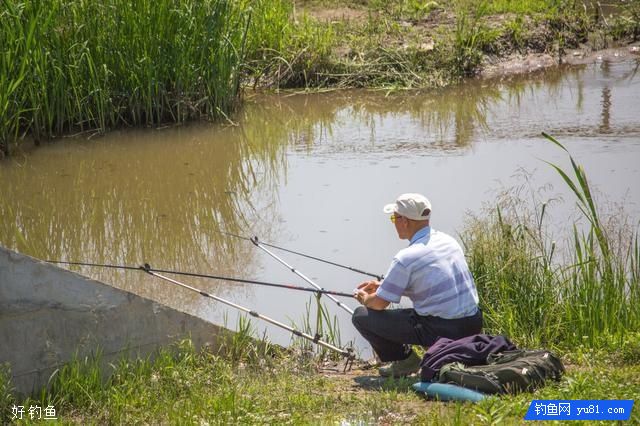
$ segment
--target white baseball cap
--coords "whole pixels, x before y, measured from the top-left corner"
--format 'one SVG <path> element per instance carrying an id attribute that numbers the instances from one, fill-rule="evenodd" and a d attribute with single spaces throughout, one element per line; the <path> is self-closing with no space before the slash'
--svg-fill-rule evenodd
<path id="1" fill-rule="evenodd" d="M 431 203 L 425 196 L 415 193 L 407 193 L 399 196 L 394 203 L 388 204 L 384 206 L 383 211 L 388 214 L 394 213 L 412 220 L 422 221 L 430 219 L 431 207 Z"/>

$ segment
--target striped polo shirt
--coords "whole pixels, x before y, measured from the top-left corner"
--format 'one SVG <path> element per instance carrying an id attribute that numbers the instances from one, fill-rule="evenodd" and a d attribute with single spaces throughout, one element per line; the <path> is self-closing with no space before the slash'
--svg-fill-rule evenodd
<path id="1" fill-rule="evenodd" d="M 433 230 L 428 226 L 417 232 L 411 239 L 409 247 L 403 249 L 395 256 L 385 277 L 376 293 L 379 297 L 389 302 L 398 303 L 402 295 L 408 297 L 412 302 L 417 313 L 424 316 L 430 315 L 448 319 L 462 318 L 473 315 L 478 311 L 478 296 L 474 281 L 470 272 L 461 247 L 455 239 L 445 233 Z"/>

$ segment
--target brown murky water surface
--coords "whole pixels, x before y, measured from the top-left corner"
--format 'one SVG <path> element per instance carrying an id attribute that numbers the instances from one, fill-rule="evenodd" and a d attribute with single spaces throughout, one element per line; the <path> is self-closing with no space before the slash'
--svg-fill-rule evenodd
<path id="1" fill-rule="evenodd" d="M 602 201 L 621 204 L 636 222 L 640 214 L 640 79 L 637 61 L 615 63 L 603 62 L 592 65 L 494 81 L 474 81 L 455 88 L 428 92 L 354 91 L 306 95 L 261 95 L 248 98 L 234 125 L 198 125 L 160 130 L 115 131 L 101 138 L 68 138 L 0 163 L 0 244 L 39 258 L 130 265 L 148 262 L 154 267 L 248 278 L 309 286 L 287 269 L 248 242 L 221 234 L 220 230 L 250 236 L 375 273 L 384 273 L 393 254 L 402 246 L 381 207 L 402 192 L 424 192 L 434 204 L 433 227 L 454 234 L 462 229 L 467 212 L 479 212 L 501 189 L 524 184 L 533 188 L 555 186 L 546 192 L 566 199 L 557 206 L 556 217 L 566 219 L 574 210 L 574 202 L 555 173 L 543 160 L 567 165 L 563 152 L 539 136 L 545 130 L 563 142 L 585 168 Z M 236 323 L 236 311 L 136 271 L 75 267 L 84 274 L 218 322 Z M 315 318 L 315 306 L 308 293 L 187 278 L 183 281 L 288 323 L 301 324 L 308 311 Z M 326 288 L 350 292 L 363 276 L 279 251 L 283 259 Z M 327 300 L 328 311 L 339 321 L 343 341 L 353 340 L 366 353 L 366 346 L 354 333 L 348 314 Z M 288 343 L 289 335 L 271 327 L 266 329 L 273 341 Z"/>

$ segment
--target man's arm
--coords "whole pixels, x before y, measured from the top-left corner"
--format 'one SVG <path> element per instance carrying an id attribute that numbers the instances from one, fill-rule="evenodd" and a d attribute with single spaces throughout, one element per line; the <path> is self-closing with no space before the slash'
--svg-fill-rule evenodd
<path id="1" fill-rule="evenodd" d="M 359 285 L 354 296 L 362 305 L 370 309 L 375 310 L 382 310 L 386 309 L 390 302 L 385 300 L 381 298 L 376 295 L 376 290 L 380 285 L 380 281 L 369 281 L 363 283 Z"/>

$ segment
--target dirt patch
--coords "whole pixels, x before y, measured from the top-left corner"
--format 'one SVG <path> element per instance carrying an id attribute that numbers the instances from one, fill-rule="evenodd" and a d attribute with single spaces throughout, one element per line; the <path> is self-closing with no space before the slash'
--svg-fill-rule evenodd
<path id="1" fill-rule="evenodd" d="M 360 21 L 366 19 L 368 15 L 368 11 L 345 7 L 341 7 L 337 8 L 301 8 L 297 9 L 298 14 L 305 13 L 314 18 L 320 21 L 326 22 L 341 21 Z"/>
<path id="2" fill-rule="evenodd" d="M 427 410 L 438 408 L 440 403 L 427 400 L 411 389 L 411 385 L 419 381 L 419 376 L 415 375 L 408 378 L 398 379 L 383 378 L 377 374 L 377 364 L 366 362 L 356 362 L 351 370 L 344 372 L 339 368 L 330 367 L 319 371 L 336 386 L 336 390 L 342 394 L 356 394 L 360 400 L 377 399 L 382 391 L 392 391 L 398 394 L 406 394 L 406 397 L 400 397 L 395 401 L 393 410 L 382 414 L 376 420 L 376 424 L 411 424 L 418 415 L 423 413 Z"/>

